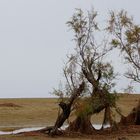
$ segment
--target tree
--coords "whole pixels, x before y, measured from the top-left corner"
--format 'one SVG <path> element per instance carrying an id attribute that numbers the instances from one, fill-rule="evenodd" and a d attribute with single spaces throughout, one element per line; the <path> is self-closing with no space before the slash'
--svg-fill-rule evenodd
<path id="1" fill-rule="evenodd" d="M 68 131 L 77 131 L 88 134 L 94 131 L 91 121 L 91 116 L 97 113 L 99 113 L 103 110 L 105 110 L 103 124 L 110 123 L 114 127 L 114 121 L 112 117 L 112 112 L 111 108 L 115 108 L 118 112 L 116 105 L 116 101 L 117 97 L 116 94 L 112 94 L 112 88 L 116 85 L 113 81 L 117 75 L 114 73 L 113 68 L 109 62 L 108 64 L 105 60 L 106 55 L 111 51 L 111 48 L 108 41 L 104 37 L 100 44 L 97 44 L 95 35 L 102 34 L 104 30 L 99 29 L 98 25 L 95 19 L 97 15 L 97 12 L 91 10 L 86 16 L 81 9 L 77 9 L 75 13 L 67 24 L 72 31 L 74 32 L 74 36 L 73 41 L 74 39 L 76 45 L 74 49 L 74 53 L 68 56 L 68 61 L 65 66 L 63 70 L 66 81 L 64 88 L 60 90 L 55 90 L 55 94 L 60 95 L 61 99 L 59 105 L 61 109 L 61 113 L 59 114 L 54 126 L 53 126 L 44 130 L 47 131 L 52 135 L 59 133 L 58 129 L 62 126 L 66 119 L 68 119 L 72 111 L 76 111 L 76 119 L 69 124 Z"/>
<path id="2" fill-rule="evenodd" d="M 105 109 L 105 116 L 104 123 L 108 121 L 105 119 L 109 119 L 110 123 L 114 123 L 112 121 L 110 107 L 115 107 L 116 109 L 116 95 L 114 94 L 110 94 L 111 90 L 114 85 L 113 80 L 114 80 L 116 75 L 115 75 L 113 71 L 113 67 L 108 63 L 105 62 L 104 59 L 107 53 L 111 52 L 111 48 L 110 48 L 107 40 L 103 40 L 101 44 L 97 44 L 95 35 L 99 33 L 97 32 L 103 32 L 99 28 L 97 22 L 95 21 L 96 15 L 97 17 L 97 12 L 94 11 L 88 12 L 88 16 L 85 16 L 82 10 L 78 9 L 69 22 L 67 23 L 69 26 L 74 32 L 74 39 L 76 43 L 76 47 L 75 48 L 77 61 L 78 62 L 74 63 L 80 65 L 81 72 L 84 78 L 86 85 L 88 91 L 90 96 L 88 100 L 84 105 L 83 109 L 79 111 L 79 112 L 75 121 L 69 126 L 69 130 L 79 131 L 83 133 L 92 133 L 93 129 L 90 119 L 93 114 L 98 113 L 104 109 Z M 106 115 L 109 115 L 108 118 Z"/>
<path id="3" fill-rule="evenodd" d="M 100 29 L 96 21 L 97 12 L 93 10 L 86 15 L 81 9 L 76 9 L 76 11 L 72 17 L 67 23 L 67 24 L 74 34 L 74 38 L 73 39 L 75 42 L 74 52 L 67 56 L 68 59 L 63 70 L 65 79 L 65 83 L 61 89 L 54 90 L 54 94 L 59 96 L 60 98 L 59 106 L 62 111 L 59 113 L 54 126 L 48 127 L 40 131 L 44 132 L 44 131 L 51 135 L 59 134 L 59 129 L 69 117 L 72 112 L 75 112 L 76 116 L 75 120 L 69 123 L 67 130 L 71 131 L 84 133 L 88 134 L 92 134 L 95 130 L 92 125 L 91 116 L 104 110 L 104 117 L 102 125 L 110 123 L 111 127 L 116 129 L 117 127 L 116 123 L 113 117 L 113 113 L 112 109 L 116 111 L 121 117 L 121 120 L 119 124 L 133 124 L 140 125 L 140 101 L 138 104 L 127 117 L 123 116 L 120 111 L 116 104 L 118 97 L 116 93 L 111 90 L 115 85 L 114 80 L 117 76 L 114 72 L 112 65 L 106 61 L 107 54 L 110 53 L 113 48 L 119 48 L 124 57 L 126 63 L 130 66 L 128 70 L 125 74 L 126 77 L 136 82 L 140 82 L 140 43 L 139 39 L 140 35 L 140 27 L 137 25 L 135 25 L 132 18 L 128 17 L 126 12 L 122 11 L 116 14 L 114 11 L 110 12 L 110 17 L 106 30 L 104 30 Z M 111 41 L 107 39 L 101 37 L 101 33 L 108 37 L 108 33 L 105 31 L 107 30 L 111 35 L 109 34 L 109 38 Z M 132 90 L 131 85 L 128 90 Z"/>
<path id="4" fill-rule="evenodd" d="M 123 10 L 117 13 L 113 12 L 114 11 L 110 12 L 109 26 L 108 24 L 107 30 L 114 36 L 111 43 L 113 47 L 115 47 L 119 48 L 124 57 L 125 61 L 129 66 L 128 70 L 125 74 L 125 76 L 133 81 L 140 83 L 140 26 L 135 24 L 132 17 L 129 17 L 126 11 Z"/>

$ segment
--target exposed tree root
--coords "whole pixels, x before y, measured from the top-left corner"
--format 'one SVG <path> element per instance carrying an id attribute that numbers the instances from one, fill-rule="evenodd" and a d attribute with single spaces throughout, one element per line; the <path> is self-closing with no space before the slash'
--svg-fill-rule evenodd
<path id="1" fill-rule="evenodd" d="M 122 125 L 140 125 L 140 100 L 138 104 L 134 109 L 133 107 L 132 111 L 128 114 L 128 116 L 124 117 L 126 116 L 122 116 L 121 119 L 121 120 L 119 124 Z"/>

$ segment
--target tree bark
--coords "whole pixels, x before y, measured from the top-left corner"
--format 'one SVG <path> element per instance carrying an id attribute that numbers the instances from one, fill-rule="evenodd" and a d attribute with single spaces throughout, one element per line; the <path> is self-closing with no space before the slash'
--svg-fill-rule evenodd
<path id="1" fill-rule="evenodd" d="M 67 130 L 74 132 L 79 132 L 85 134 L 91 134 L 95 131 L 94 127 L 93 127 L 91 122 L 90 120 L 91 116 L 102 111 L 102 110 L 106 108 L 106 104 L 105 104 L 101 102 L 101 104 L 97 106 L 97 104 L 95 103 L 93 103 L 91 112 L 90 112 L 77 116 L 77 118 L 71 123 L 70 124 Z"/>
<path id="2" fill-rule="evenodd" d="M 55 135 L 59 134 L 59 131 L 58 130 L 64 123 L 68 118 L 71 112 L 71 108 L 73 104 L 73 103 L 80 95 L 83 91 L 85 86 L 85 84 L 86 83 L 82 82 L 77 89 L 75 89 L 73 93 L 69 99 L 70 100 L 66 103 L 62 102 L 59 103 L 60 108 L 61 106 L 62 111 L 60 115 L 58 115 L 57 119 L 54 126 L 50 127 L 46 127 L 48 128 L 42 130 L 42 131 L 47 133 L 51 135 Z"/>
<path id="3" fill-rule="evenodd" d="M 104 127 L 104 125 L 108 125 L 108 124 L 112 125 L 111 117 L 110 108 L 111 107 L 106 107 L 105 109 L 103 122 L 102 126 L 102 130 Z"/>
<path id="4" fill-rule="evenodd" d="M 70 126 L 66 129 L 69 131 L 74 132 L 78 132 L 86 134 L 92 134 L 94 131 L 95 130 L 92 125 L 90 121 L 90 116 L 81 116 L 83 117 L 78 116 L 71 124 L 70 122 Z"/>

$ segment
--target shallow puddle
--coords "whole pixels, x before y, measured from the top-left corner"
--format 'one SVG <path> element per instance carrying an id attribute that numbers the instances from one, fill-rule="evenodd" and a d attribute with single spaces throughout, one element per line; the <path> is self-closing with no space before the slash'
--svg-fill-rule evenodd
<path id="1" fill-rule="evenodd" d="M 17 134 L 25 132 L 28 132 L 40 130 L 46 127 L 32 127 L 30 128 L 23 128 L 12 131 L 0 131 L 0 135 L 6 135 L 13 134 Z"/>
<path id="2" fill-rule="evenodd" d="M 46 127 L 31 127 L 29 128 L 23 128 L 12 131 L 0 131 L 0 135 L 4 135 L 17 134 L 25 132 L 30 132 L 40 130 Z M 98 124 L 93 124 L 93 127 L 98 130 L 101 129 L 102 125 Z M 64 125 L 59 129 L 64 130 L 68 127 L 68 125 Z M 105 126 L 103 127 L 105 128 L 109 127 L 111 126 L 107 125 Z"/>
<path id="3" fill-rule="evenodd" d="M 102 127 L 102 125 L 100 124 L 93 124 L 93 126 L 96 130 L 100 130 Z M 65 130 L 68 126 L 69 125 L 65 125 L 60 128 L 60 129 Z M 108 124 L 106 125 L 104 125 L 103 128 L 107 128 L 111 126 Z"/>

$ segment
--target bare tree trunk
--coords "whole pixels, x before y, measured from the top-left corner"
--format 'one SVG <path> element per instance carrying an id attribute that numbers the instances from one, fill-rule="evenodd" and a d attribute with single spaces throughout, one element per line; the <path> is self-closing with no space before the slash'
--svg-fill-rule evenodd
<path id="1" fill-rule="evenodd" d="M 103 122 L 102 127 L 103 130 L 104 126 L 105 125 L 109 124 L 112 125 L 111 118 L 110 109 L 111 108 L 107 107 L 105 109 Z"/>
<path id="2" fill-rule="evenodd" d="M 140 99 L 139 102 L 136 108 L 136 119 L 135 123 L 136 125 L 140 125 Z"/>
<path id="3" fill-rule="evenodd" d="M 106 108 L 106 105 L 103 103 L 101 103 L 101 104 L 97 106 L 95 102 L 95 105 L 93 102 L 92 109 L 93 109 L 92 111 L 87 113 L 86 115 L 86 113 L 81 116 L 77 116 L 77 118 L 71 123 L 70 124 L 67 130 L 75 132 L 78 132 L 86 134 L 92 134 L 94 131 L 95 130 L 91 123 L 90 119 L 92 115 L 96 114 L 94 113 L 99 113 L 101 111 L 105 108 Z"/>
<path id="4" fill-rule="evenodd" d="M 40 131 L 47 133 L 51 135 L 55 135 L 59 134 L 58 128 L 60 128 L 68 118 L 71 112 L 71 108 L 73 104 L 73 103 L 77 98 L 83 91 L 85 86 L 85 84 L 83 81 L 79 86 L 79 88 L 75 89 L 75 90 L 72 95 L 69 99 L 67 103 L 61 102 L 59 104 L 60 108 L 61 106 L 62 111 L 60 115 L 58 115 L 57 119 L 54 126 L 48 127 Z"/>
<path id="5" fill-rule="evenodd" d="M 69 117 L 71 110 L 71 106 L 68 106 L 70 105 L 62 102 L 58 105 L 62 107 L 60 108 L 63 108 L 63 112 L 58 116 L 54 126 L 53 127 L 50 133 L 51 135 L 55 135 L 58 134 L 58 128 L 60 128 L 68 117 Z"/>
<path id="6" fill-rule="evenodd" d="M 67 130 L 70 131 L 74 132 L 78 132 L 86 134 L 92 134 L 94 131 L 95 130 L 92 125 L 90 121 L 90 116 L 81 116 L 83 117 L 78 116 L 70 125 Z"/>
<path id="7" fill-rule="evenodd" d="M 109 106 L 108 105 L 105 109 L 104 116 L 103 125 L 102 123 L 102 128 L 100 129 L 104 129 L 105 124 L 106 125 L 110 125 L 111 129 L 114 131 L 118 130 L 118 126 L 115 120 L 114 121 L 111 115 L 111 110 Z"/>

